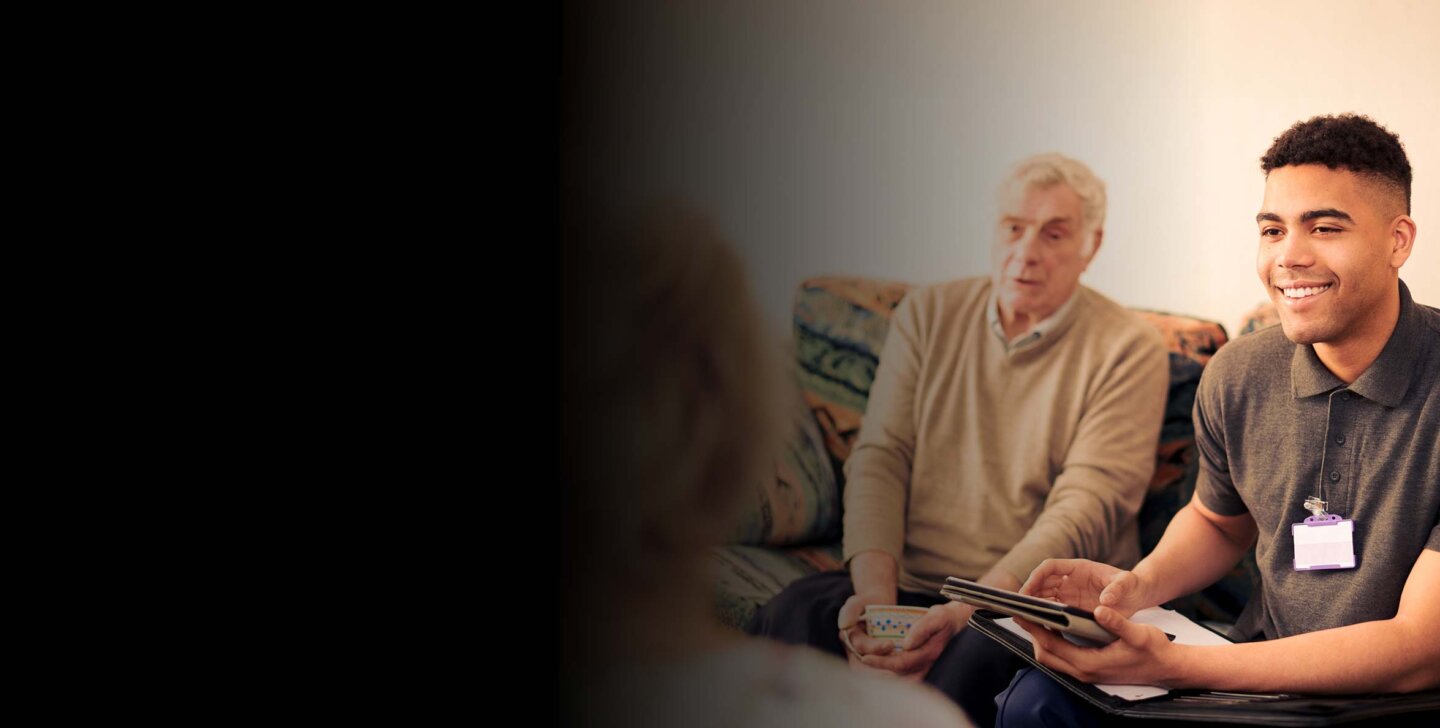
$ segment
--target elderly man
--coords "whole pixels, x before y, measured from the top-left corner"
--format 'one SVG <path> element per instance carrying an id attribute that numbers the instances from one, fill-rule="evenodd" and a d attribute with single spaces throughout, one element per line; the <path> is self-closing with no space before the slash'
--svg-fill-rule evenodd
<path id="1" fill-rule="evenodd" d="M 1132 565 L 1138 557 L 1135 518 L 1152 471 L 1168 381 L 1167 358 L 1158 333 L 1125 309 L 1078 282 L 1102 244 L 1105 186 L 1084 164 L 1059 155 L 1045 155 L 1022 161 L 1001 187 L 991 277 L 954 281 L 916 290 L 896 307 L 857 444 L 846 466 L 844 552 L 849 571 L 818 574 L 793 583 L 757 613 L 750 631 L 843 654 L 858 668 L 876 668 L 930 682 L 950 694 L 982 725 L 994 718 L 993 696 L 1012 670 L 1009 657 L 984 637 L 964 630 L 972 608 L 942 601 L 937 589 L 951 574 L 1014 590 L 1044 558 L 1067 554 Z M 866 605 L 900 604 L 932 607 L 898 650 L 865 634 L 857 622 Z"/>
<path id="2" fill-rule="evenodd" d="M 1412 252 L 1418 226 L 1409 214 L 1412 171 L 1398 137 L 1364 116 L 1342 115 L 1299 122 L 1279 137 L 1261 161 L 1267 180 L 1258 222 L 1258 276 L 1278 309 L 1281 325 L 1238 339 L 1214 356 L 1200 383 L 1194 414 L 1201 469 L 1193 501 L 1173 519 L 1156 550 L 1130 572 L 1078 559 L 1046 562 L 1027 580 L 1025 591 L 1093 610 L 1100 624 L 1121 638 L 1103 649 L 1082 649 L 1024 620 L 1042 664 L 1091 682 L 1148 684 L 1271 693 L 1405 693 L 1440 688 L 1440 465 L 1440 311 L 1416 303 L 1397 274 Z M 1171 644 L 1158 630 L 1129 621 L 1134 612 L 1206 586 L 1230 569 L 1253 544 L 1262 583 L 1231 634 L 1242 644 L 1200 648 Z M 1099 719 L 1045 675 L 1032 671 L 1020 674 L 1001 699 L 1006 725 L 1094 725 Z"/>

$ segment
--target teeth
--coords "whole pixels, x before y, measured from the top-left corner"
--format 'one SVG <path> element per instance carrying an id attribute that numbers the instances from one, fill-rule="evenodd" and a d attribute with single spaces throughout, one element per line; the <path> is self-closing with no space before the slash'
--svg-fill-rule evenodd
<path id="1" fill-rule="evenodd" d="M 1298 287 L 1286 289 L 1281 289 L 1286 297 L 1294 299 L 1302 298 L 1318 294 L 1328 289 L 1331 285 L 1327 285 L 1318 287 Z"/>

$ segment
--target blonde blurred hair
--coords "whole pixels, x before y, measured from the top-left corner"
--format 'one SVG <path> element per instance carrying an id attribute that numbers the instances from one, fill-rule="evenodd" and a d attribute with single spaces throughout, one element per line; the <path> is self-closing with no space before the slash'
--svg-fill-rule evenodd
<path id="1" fill-rule="evenodd" d="M 711 222 L 679 206 L 668 205 L 652 209 L 624 227 L 577 231 L 584 240 L 565 249 L 563 441 L 571 555 L 584 563 L 603 564 L 608 573 L 624 565 L 626 580 L 669 578 L 668 563 L 691 559 L 731 534 L 740 493 L 749 492 L 766 472 L 777 429 L 771 409 L 777 388 L 773 356 L 740 259 Z"/>

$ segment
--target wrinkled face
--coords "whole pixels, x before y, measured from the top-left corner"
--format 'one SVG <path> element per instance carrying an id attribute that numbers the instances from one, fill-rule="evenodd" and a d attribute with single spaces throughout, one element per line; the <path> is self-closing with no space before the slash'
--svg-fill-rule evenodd
<path id="1" fill-rule="evenodd" d="M 1276 168 L 1268 174 L 1263 205 L 1257 217 L 1260 238 L 1256 269 L 1278 311 L 1285 336 L 1298 344 L 1343 344 L 1382 322 L 1375 320 L 1386 297 L 1395 293 L 1397 271 L 1408 253 L 1396 253 L 1393 231 L 1401 210 L 1374 184 L 1349 171 L 1313 164 Z"/>
<path id="2" fill-rule="evenodd" d="M 1098 248 L 1099 231 L 1087 234 L 1084 223 L 1082 201 L 1068 185 L 1056 184 L 1043 187 L 1011 185 L 1002 195 L 1000 215 L 992 255 L 992 280 L 1003 315 L 1024 318 L 1032 325 L 1054 313 L 1077 288 L 1079 278 Z M 1085 237 L 1092 237 L 1095 242 L 1087 245 Z"/>

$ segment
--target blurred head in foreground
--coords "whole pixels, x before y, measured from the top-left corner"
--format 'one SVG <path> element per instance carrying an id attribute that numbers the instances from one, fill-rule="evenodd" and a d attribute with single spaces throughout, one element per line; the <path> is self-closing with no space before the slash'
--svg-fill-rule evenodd
<path id="1" fill-rule="evenodd" d="M 709 222 L 679 208 L 656 208 L 626 227 L 571 222 L 564 255 L 563 431 L 565 545 L 561 724 L 611 726 L 751 726 L 755 728 L 850 725 L 965 726 L 964 714 L 938 692 L 894 678 L 855 674 L 840 660 L 813 650 L 745 636 L 722 625 L 716 615 L 708 551 L 734 534 L 737 508 L 763 478 L 775 478 L 773 455 L 778 432 L 779 371 L 738 257 Z"/>
<path id="2" fill-rule="evenodd" d="M 629 622 L 643 633 L 625 636 L 615 648 L 630 650 L 653 634 L 634 613 L 662 606 L 667 620 L 679 611 L 707 614 L 710 580 L 704 553 L 732 533 L 740 495 L 765 475 L 777 426 L 769 406 L 775 401 L 776 377 L 760 318 L 740 260 L 711 223 L 677 206 L 654 208 L 624 227 L 598 222 L 576 231 L 565 251 L 563 399 L 563 440 L 570 584 L 610 595 L 602 606 L 587 597 L 569 600 L 585 620 L 607 610 L 608 625 Z M 581 638 L 581 649 L 594 649 L 617 634 Z"/>

